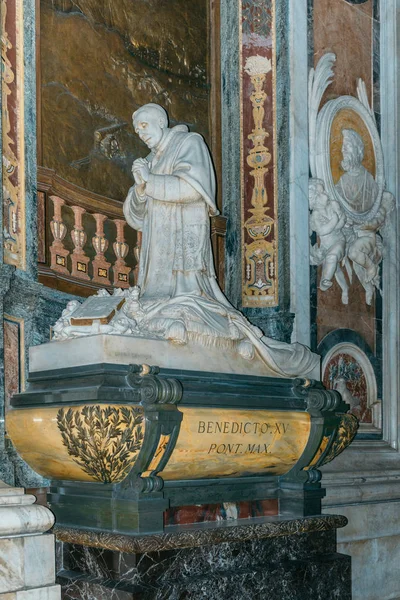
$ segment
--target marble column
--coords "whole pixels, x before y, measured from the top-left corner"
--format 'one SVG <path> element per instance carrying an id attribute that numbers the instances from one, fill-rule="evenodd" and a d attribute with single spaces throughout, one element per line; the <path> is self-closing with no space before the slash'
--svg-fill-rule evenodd
<path id="1" fill-rule="evenodd" d="M 0 481 L 0 600 L 56 600 L 61 600 L 60 586 L 55 584 L 55 547 L 53 534 L 46 533 L 52 526 L 54 522 L 54 517 L 50 510 L 35 503 L 35 497 L 24 493 L 23 488 L 13 488 Z"/>

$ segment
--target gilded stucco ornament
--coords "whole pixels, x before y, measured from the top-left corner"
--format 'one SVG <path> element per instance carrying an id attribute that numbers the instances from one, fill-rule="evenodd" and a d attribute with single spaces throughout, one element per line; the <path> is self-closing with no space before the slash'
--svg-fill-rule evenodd
<path id="1" fill-rule="evenodd" d="M 356 436 L 359 426 L 358 420 L 354 415 L 348 414 L 342 414 L 340 417 L 340 422 L 332 443 L 331 444 L 327 453 L 323 456 L 321 461 L 318 465 L 319 467 L 331 461 L 344 451 L 351 443 Z"/>
<path id="2" fill-rule="evenodd" d="M 324 416 L 324 422 L 320 422 L 309 441 L 309 452 L 303 465 L 300 460 L 286 477 L 291 478 L 305 478 L 309 483 L 318 482 L 323 474 L 318 470 L 321 466 L 331 461 L 348 447 L 356 436 L 359 426 L 359 421 L 355 416 L 346 412 L 350 407 L 345 398 L 336 390 L 326 390 L 320 382 L 309 380 L 296 379 L 294 387 L 295 396 L 307 398 L 307 412 L 313 417 L 319 419 Z M 312 455 L 311 462 L 308 458 Z"/>
<path id="3" fill-rule="evenodd" d="M 22 0 L 11 2 L 7 0 L 1 0 L 1 36 L 2 46 L 1 51 L 2 65 L 1 106 L 2 167 L 2 198 L 3 224 L 2 229 L 4 262 L 24 270 L 26 266 L 26 228 L 25 223 L 26 205 L 26 195 L 25 170 L 26 166 L 24 136 L 24 104 L 23 100 L 24 76 L 24 28 L 20 26 L 24 9 Z"/>
<path id="4" fill-rule="evenodd" d="M 321 58 L 315 70 L 311 70 L 309 80 L 309 122 L 310 168 L 312 176 L 309 187 L 310 215 L 310 230 L 317 234 L 319 241 L 310 248 L 310 264 L 323 266 L 319 286 L 322 291 L 329 290 L 335 278 L 342 291 L 342 303 L 347 304 L 354 271 L 365 291 L 365 302 L 371 306 L 375 289 L 381 290 L 379 268 L 384 252 L 384 228 L 389 214 L 394 208 L 394 197 L 385 188 L 383 153 L 374 113 L 369 104 L 364 82 L 360 79 L 357 86 L 358 98 L 346 95 L 329 101 L 319 110 L 323 94 L 331 82 L 333 75 L 332 67 L 336 59 L 334 54 L 328 53 Z"/>

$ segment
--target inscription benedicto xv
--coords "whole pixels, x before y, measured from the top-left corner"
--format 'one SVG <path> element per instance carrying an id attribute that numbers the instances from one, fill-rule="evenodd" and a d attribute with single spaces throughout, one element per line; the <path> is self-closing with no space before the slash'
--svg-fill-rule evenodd
<path id="1" fill-rule="evenodd" d="M 184 414 L 179 437 L 174 450 L 162 474 L 163 479 L 168 480 L 203 478 L 205 473 L 208 478 L 217 477 L 236 477 L 241 474 L 246 475 L 257 474 L 280 475 L 288 472 L 299 459 L 306 447 L 310 431 L 310 414 L 300 411 L 266 410 L 245 409 L 181 406 L 179 410 Z"/>
<path id="2" fill-rule="evenodd" d="M 244 441 L 240 443 L 223 443 L 219 442 L 210 444 L 208 454 L 214 453 L 219 454 L 267 454 L 271 453 L 270 447 L 277 438 L 282 438 L 287 432 L 289 427 L 289 423 L 279 422 L 261 422 L 243 421 L 239 422 L 233 421 L 210 421 L 198 420 L 197 434 L 224 434 L 229 435 L 236 434 L 242 438 L 246 436 L 265 435 L 262 443 L 247 443 Z"/>

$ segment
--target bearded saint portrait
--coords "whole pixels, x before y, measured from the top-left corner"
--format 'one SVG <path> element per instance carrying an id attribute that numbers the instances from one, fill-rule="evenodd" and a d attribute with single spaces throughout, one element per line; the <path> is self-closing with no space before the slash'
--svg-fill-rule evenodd
<path id="1" fill-rule="evenodd" d="M 341 167 L 344 172 L 336 185 L 336 189 L 340 195 L 355 212 L 363 213 L 371 209 L 377 196 L 379 188 L 374 178 L 368 170 L 364 167 L 362 163 L 364 156 L 364 143 L 360 135 L 354 129 L 343 129 L 342 133 L 343 137 Z"/>

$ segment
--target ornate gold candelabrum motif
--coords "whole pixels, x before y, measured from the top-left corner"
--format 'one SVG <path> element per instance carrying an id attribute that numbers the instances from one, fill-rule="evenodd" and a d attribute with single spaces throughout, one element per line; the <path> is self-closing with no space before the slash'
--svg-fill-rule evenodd
<path id="1" fill-rule="evenodd" d="M 67 265 L 67 258 L 70 253 L 64 246 L 63 241 L 67 232 L 67 227 L 62 218 L 62 207 L 66 202 L 58 196 L 50 196 L 54 207 L 54 213 L 52 221 L 50 223 L 50 228 L 54 239 L 50 248 L 51 260 L 51 269 L 65 275 L 70 275 Z"/>
<path id="2" fill-rule="evenodd" d="M 70 206 L 74 214 L 74 227 L 71 232 L 71 238 L 74 245 L 74 249 L 71 256 L 72 268 L 72 276 L 85 280 L 89 280 L 90 278 L 88 274 L 88 264 L 90 260 L 86 255 L 83 249 L 87 239 L 87 236 L 83 228 L 82 219 L 84 213 L 86 212 L 84 208 L 77 206 Z"/>
<path id="3" fill-rule="evenodd" d="M 253 242 L 244 244 L 244 256 L 245 266 L 243 292 L 243 306 L 270 306 L 276 303 L 275 267 L 276 251 L 273 228 L 275 224 L 274 219 L 268 215 L 268 196 L 265 184 L 265 177 L 268 172 L 268 167 L 272 157 L 268 149 L 265 145 L 265 141 L 269 134 L 263 127 L 265 111 L 264 106 L 268 96 L 263 89 L 267 74 L 272 70 L 270 59 L 259 56 L 253 56 L 246 61 L 245 70 L 249 74 L 253 89 L 250 99 L 253 107 L 253 115 L 254 127 L 248 138 L 253 142 L 253 147 L 249 152 L 246 160 L 251 169 L 250 174 L 254 179 L 251 201 L 253 208 L 248 210 L 252 215 L 244 221 L 244 225 Z"/>
<path id="4" fill-rule="evenodd" d="M 109 272 L 111 265 L 106 259 L 104 255 L 108 247 L 109 243 L 105 236 L 104 229 L 104 222 L 107 218 L 105 214 L 95 213 L 93 216 L 96 222 L 96 233 L 92 240 L 93 247 L 96 251 L 96 255 L 92 262 L 93 266 L 93 281 L 99 283 L 106 285 L 111 285 L 109 277 Z"/>
<path id="5" fill-rule="evenodd" d="M 112 268 L 113 272 L 113 285 L 123 288 L 129 288 L 129 276 L 131 268 L 126 265 L 125 258 L 129 252 L 129 247 L 125 240 L 124 233 L 125 221 L 121 219 L 114 219 L 117 231 L 116 240 L 113 244 L 114 252 L 117 258 Z"/>

